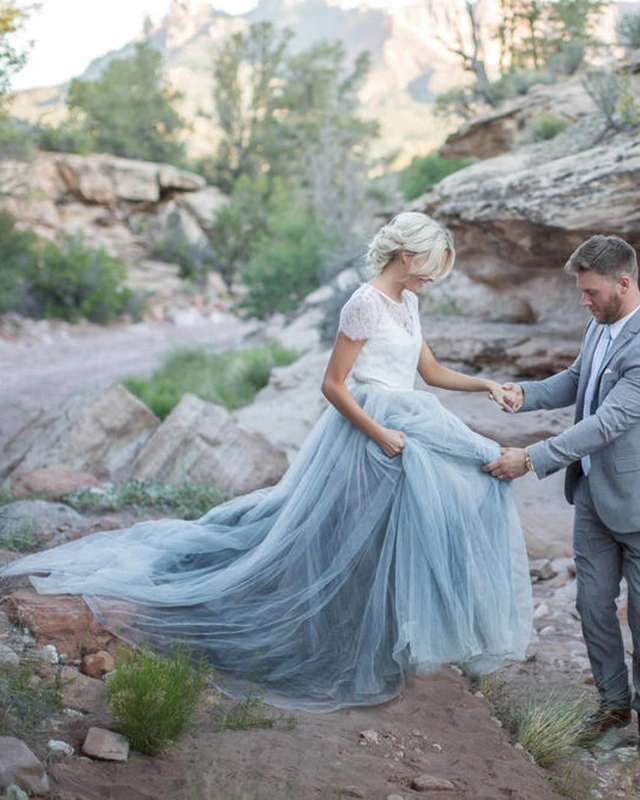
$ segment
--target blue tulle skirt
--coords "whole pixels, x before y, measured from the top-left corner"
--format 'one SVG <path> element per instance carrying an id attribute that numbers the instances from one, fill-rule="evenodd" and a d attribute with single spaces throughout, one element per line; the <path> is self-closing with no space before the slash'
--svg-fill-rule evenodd
<path id="1" fill-rule="evenodd" d="M 345 706 L 381 703 L 397 694 L 411 673 L 426 673 L 453 661 L 476 673 L 493 671 L 508 658 L 523 658 L 531 627 L 531 600 L 527 556 L 509 485 L 482 473 L 482 465 L 498 456 L 498 444 L 471 431 L 428 391 L 392 391 L 373 385 L 358 385 L 352 394 L 369 415 L 385 426 L 406 432 L 406 447 L 401 457 L 390 458 L 333 408 L 327 409 L 279 485 L 225 502 L 196 521 L 164 520 L 139 523 L 130 529 L 96 534 L 10 564 L 3 574 L 50 573 L 31 578 L 39 593 L 81 593 L 100 622 L 124 640 L 163 649 L 182 642 L 212 662 L 215 683 L 231 696 L 241 696 L 252 686 L 269 702 L 284 707 L 326 711 Z"/>

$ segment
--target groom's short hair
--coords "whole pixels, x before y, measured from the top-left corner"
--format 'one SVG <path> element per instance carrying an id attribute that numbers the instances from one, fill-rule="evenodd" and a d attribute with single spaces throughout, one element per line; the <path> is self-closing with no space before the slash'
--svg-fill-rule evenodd
<path id="1" fill-rule="evenodd" d="M 628 276 L 638 282 L 638 269 L 637 256 L 634 248 L 622 239 L 614 235 L 607 236 L 595 234 L 577 248 L 566 263 L 564 268 L 566 272 L 574 275 L 585 271 L 592 271 L 609 278 L 618 278 L 622 276 Z"/>

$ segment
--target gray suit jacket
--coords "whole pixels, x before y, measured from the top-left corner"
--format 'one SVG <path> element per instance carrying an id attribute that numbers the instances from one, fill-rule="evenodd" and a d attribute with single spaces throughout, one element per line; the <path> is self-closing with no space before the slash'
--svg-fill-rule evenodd
<path id="1" fill-rule="evenodd" d="M 607 528 L 622 533 L 640 531 L 640 310 L 625 325 L 610 347 L 601 367 L 595 389 L 591 415 L 583 419 L 583 404 L 593 354 L 602 329 L 592 318 L 586 327 L 580 353 L 575 362 L 566 370 L 545 380 L 521 383 L 524 393 L 523 411 L 544 408 L 560 408 L 576 404 L 575 424 L 561 434 L 531 445 L 528 449 L 534 470 L 540 479 L 566 466 L 565 496 L 572 503 L 575 483 L 582 473 L 580 459 L 587 454 L 591 455 L 590 489 L 597 512 Z"/>

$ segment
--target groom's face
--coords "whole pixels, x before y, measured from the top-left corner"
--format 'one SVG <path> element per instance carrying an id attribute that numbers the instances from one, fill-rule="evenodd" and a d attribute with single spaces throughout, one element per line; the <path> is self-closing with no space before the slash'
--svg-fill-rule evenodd
<path id="1" fill-rule="evenodd" d="M 622 294 L 622 285 L 619 279 L 605 277 L 593 271 L 588 270 L 578 273 L 576 278 L 578 287 L 581 293 L 581 305 L 588 308 L 593 316 L 599 324 L 611 324 L 622 316 L 623 299 Z"/>

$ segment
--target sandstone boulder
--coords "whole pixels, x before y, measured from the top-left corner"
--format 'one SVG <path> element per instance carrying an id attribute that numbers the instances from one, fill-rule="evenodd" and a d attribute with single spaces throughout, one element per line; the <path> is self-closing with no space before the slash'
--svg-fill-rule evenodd
<path id="1" fill-rule="evenodd" d="M 573 278 L 562 273 L 562 267 L 571 252 L 591 234 L 604 232 L 620 235 L 636 247 L 640 244 L 640 141 L 629 133 L 581 151 L 557 155 L 547 146 L 535 146 L 483 161 L 447 177 L 420 199 L 413 203 L 412 207 L 432 214 L 451 228 L 455 236 L 458 267 L 474 280 L 499 292 L 507 305 L 514 296 L 527 302 L 531 310 L 531 321 L 557 326 L 559 322 L 574 336 L 582 327 L 584 320 Z M 489 312 L 495 320 L 501 312 L 499 301 Z"/>
<path id="2" fill-rule="evenodd" d="M 11 482 L 11 491 L 16 498 L 34 494 L 45 495 L 51 498 L 58 498 L 72 491 L 100 485 L 96 477 L 90 473 L 64 466 L 41 468 L 13 476 Z"/>
<path id="3" fill-rule="evenodd" d="M 553 114 L 569 123 L 593 114 L 594 106 L 578 76 L 557 84 L 533 86 L 526 94 L 505 102 L 500 107 L 481 114 L 468 121 L 448 137 L 439 150 L 440 156 L 448 158 L 459 158 L 472 157 L 482 159 L 491 158 L 510 151 L 526 138 L 533 122 L 546 114 Z"/>
<path id="4" fill-rule="evenodd" d="M 7 595 L 1 602 L 2 609 L 14 624 L 29 628 L 39 643 L 54 643 L 59 652 L 74 656 L 87 651 L 107 651 L 115 654 L 118 644 L 115 637 L 100 626 L 83 600 L 79 596 L 63 595 L 39 595 L 32 589 L 24 588 Z"/>
<path id="5" fill-rule="evenodd" d="M 42 764 L 25 743 L 14 737 L 0 736 L 0 792 L 14 784 L 33 795 L 41 796 L 49 793 L 49 781 Z"/>
<path id="6" fill-rule="evenodd" d="M 16 434 L 0 457 L 0 478 L 18 470 L 13 479 L 37 469 L 67 467 L 88 472 L 102 479 L 118 479 L 128 471 L 128 465 L 158 426 L 159 422 L 149 409 L 121 385 L 117 384 L 107 390 L 88 398 L 83 396 L 75 397 L 60 411 L 53 409 L 25 427 Z"/>
<path id="7" fill-rule="evenodd" d="M 178 483 L 188 480 L 202 484 L 214 484 L 231 495 L 238 495 L 276 483 L 288 466 L 286 454 L 259 435 L 251 433 L 238 426 L 225 408 L 203 401 L 192 395 L 186 394 L 140 451 L 127 469 L 128 475 L 144 480 L 157 480 L 168 483 Z"/>
<path id="8" fill-rule="evenodd" d="M 235 416 L 241 426 L 265 437 L 273 445 L 284 450 L 290 459 L 294 457 L 308 434 L 328 404 L 321 391 L 322 378 L 328 361 L 329 351 L 325 349 L 318 351 L 312 350 L 290 365 L 273 369 L 267 386 L 261 390 L 251 404 L 236 411 Z"/>
<path id="9" fill-rule="evenodd" d="M 156 202 L 160 200 L 161 193 L 169 190 L 186 191 L 195 191 L 204 188 L 206 182 L 201 177 L 169 165 L 122 158 L 105 154 L 92 154 L 88 156 L 81 156 L 73 154 L 60 154 L 55 161 L 68 191 L 87 202 L 105 205 L 114 205 L 120 200 L 139 202 Z"/>
<path id="10" fill-rule="evenodd" d="M 48 537 L 58 534 L 70 533 L 81 529 L 85 524 L 82 516 L 65 504 L 36 499 L 38 500 L 24 500 L 12 502 L 0 507 L 0 542 L 21 535 L 27 538 L 30 534 Z"/>

